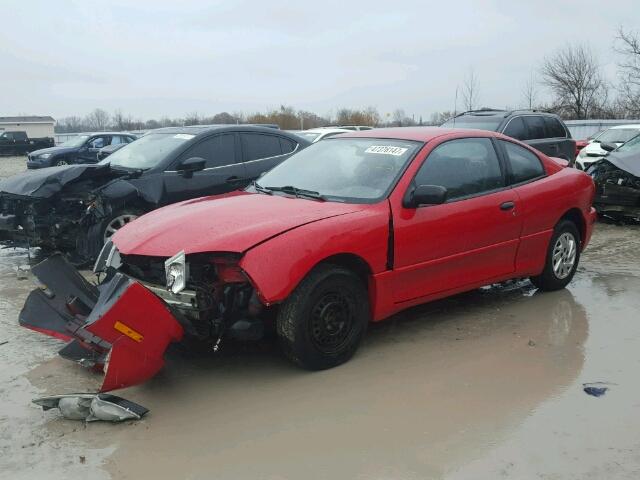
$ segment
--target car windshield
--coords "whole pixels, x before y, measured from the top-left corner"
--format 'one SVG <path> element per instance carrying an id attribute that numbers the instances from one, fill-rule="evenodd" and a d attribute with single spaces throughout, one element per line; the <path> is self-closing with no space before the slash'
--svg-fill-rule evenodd
<path id="1" fill-rule="evenodd" d="M 100 163 L 108 163 L 113 167 L 121 167 L 129 169 L 141 169 L 145 170 L 156 166 L 178 147 L 192 139 L 196 135 L 183 133 L 150 133 L 127 145 L 126 148 L 122 148 L 116 151 Z"/>
<path id="2" fill-rule="evenodd" d="M 599 143 L 624 143 L 626 142 L 640 133 L 640 130 L 636 129 L 613 129 L 613 128 L 603 132 L 603 133 L 595 138 L 595 141 Z"/>
<path id="3" fill-rule="evenodd" d="M 442 127 L 449 128 L 476 129 L 490 131 L 497 131 L 498 128 L 503 119 L 502 117 L 492 116 L 480 116 L 466 115 L 459 117 L 450 119 L 440 126 Z"/>
<path id="4" fill-rule="evenodd" d="M 616 151 L 619 152 L 631 152 L 635 151 L 640 152 L 640 134 L 639 134 L 619 147 Z"/>
<path id="5" fill-rule="evenodd" d="M 368 138 L 335 138 L 318 142 L 294 155 L 261 177 L 256 189 L 286 190 L 286 194 L 297 189 L 312 193 L 316 193 L 324 199 L 352 203 L 373 203 L 387 196 L 405 166 L 423 144 L 419 142 L 405 140 Z"/>
<path id="6" fill-rule="evenodd" d="M 60 146 L 65 147 L 77 147 L 83 145 L 90 136 L 88 135 L 79 135 L 71 138 L 65 142 L 60 145 Z"/>

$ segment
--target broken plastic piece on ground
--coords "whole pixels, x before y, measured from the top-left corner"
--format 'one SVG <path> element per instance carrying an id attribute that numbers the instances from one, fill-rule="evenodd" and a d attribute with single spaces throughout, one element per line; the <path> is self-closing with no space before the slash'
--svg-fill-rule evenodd
<path id="1" fill-rule="evenodd" d="M 114 395 L 101 393 L 96 394 L 86 393 L 57 395 L 38 398 L 33 400 L 33 403 L 42 406 L 43 410 L 58 408 L 64 417 L 71 420 L 83 420 L 88 422 L 102 420 L 102 421 L 117 422 L 128 420 L 140 420 L 149 410 L 143 406 Z"/>
<path id="2" fill-rule="evenodd" d="M 614 385 L 609 383 L 603 382 L 596 382 L 594 383 L 587 383 L 583 384 L 583 391 L 587 394 L 595 397 L 599 397 L 604 395 L 610 388 L 604 385 Z"/>

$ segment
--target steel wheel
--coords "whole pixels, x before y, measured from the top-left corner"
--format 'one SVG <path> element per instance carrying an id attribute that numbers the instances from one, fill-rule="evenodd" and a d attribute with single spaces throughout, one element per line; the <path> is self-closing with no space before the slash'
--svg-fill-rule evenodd
<path id="1" fill-rule="evenodd" d="M 114 233 L 125 225 L 136 219 L 138 216 L 134 214 L 122 214 L 112 219 L 107 225 L 104 232 L 104 242 L 106 243 L 111 237 Z"/>
<path id="2" fill-rule="evenodd" d="M 565 279 L 572 271 L 576 261 L 577 243 L 575 237 L 570 232 L 566 232 L 559 236 L 554 246 L 552 257 L 554 275 L 559 279 Z"/>
<path id="3" fill-rule="evenodd" d="M 311 330 L 312 339 L 318 349 L 325 353 L 332 353 L 341 349 L 348 340 L 353 330 L 355 315 L 355 311 L 352 299 L 343 293 L 333 292 L 329 292 L 324 295 L 316 304 L 313 308 L 311 314 Z"/>

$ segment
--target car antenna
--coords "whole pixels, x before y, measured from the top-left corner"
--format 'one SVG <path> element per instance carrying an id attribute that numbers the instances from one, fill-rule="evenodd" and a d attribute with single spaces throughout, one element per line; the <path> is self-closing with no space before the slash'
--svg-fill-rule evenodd
<path id="1" fill-rule="evenodd" d="M 453 125 L 455 129 L 455 125 L 457 114 L 457 106 L 458 88 L 459 88 L 458 85 L 456 87 L 454 101 L 454 110 Z"/>

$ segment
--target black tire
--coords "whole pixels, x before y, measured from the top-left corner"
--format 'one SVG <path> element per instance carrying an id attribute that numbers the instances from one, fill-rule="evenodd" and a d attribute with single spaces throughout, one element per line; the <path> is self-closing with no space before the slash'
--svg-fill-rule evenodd
<path id="1" fill-rule="evenodd" d="M 287 299 L 279 310 L 276 322 L 276 329 L 283 352 L 291 361 L 308 370 L 321 370 L 338 366 L 351 358 L 359 346 L 367 328 L 370 318 L 370 309 L 367 291 L 361 279 L 351 271 L 337 265 L 323 264 L 311 271 Z"/>
<path id="2" fill-rule="evenodd" d="M 545 291 L 551 291 L 563 289 L 569 284 L 575 274 L 579 263 L 581 250 L 580 234 L 575 223 L 569 220 L 561 220 L 556 226 L 553 234 L 549 243 L 544 269 L 541 275 L 530 278 L 531 282 L 539 289 Z M 575 243 L 575 257 L 572 267 L 566 276 L 559 275 L 554 268 L 554 263 L 553 256 L 559 240 L 563 235 L 568 235 L 572 236 Z"/>

